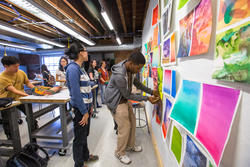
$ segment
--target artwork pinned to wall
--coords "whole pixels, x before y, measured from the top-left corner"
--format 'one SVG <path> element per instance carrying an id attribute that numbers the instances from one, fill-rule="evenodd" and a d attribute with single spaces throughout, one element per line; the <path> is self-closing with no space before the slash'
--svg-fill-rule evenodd
<path id="1" fill-rule="evenodd" d="M 194 16 L 194 11 L 193 11 L 189 13 L 189 14 L 179 21 L 179 28 L 180 36 L 179 49 L 177 57 L 185 57 L 189 56 L 189 54 L 191 46 L 192 27 Z"/>
<path id="2" fill-rule="evenodd" d="M 182 152 L 182 138 L 181 134 L 177 128 L 175 127 L 177 126 L 173 126 L 172 132 L 171 143 L 171 149 L 178 163 L 179 164 L 180 164 Z"/>
<path id="3" fill-rule="evenodd" d="M 175 33 L 172 33 L 171 35 L 167 37 L 165 41 L 163 42 L 162 53 L 161 65 L 164 66 L 172 65 L 176 64 L 176 52 L 175 48 L 176 50 L 175 43 Z"/>
<path id="4" fill-rule="evenodd" d="M 158 88 L 160 95 L 161 99 L 163 99 L 162 87 L 163 79 L 163 68 L 162 67 L 158 67 L 157 69 L 158 75 Z"/>
<path id="5" fill-rule="evenodd" d="M 180 9 L 190 0 L 179 0 L 178 10 L 179 9 Z"/>
<path id="6" fill-rule="evenodd" d="M 233 118 L 236 112 L 237 106 L 239 100 L 240 92 L 239 90 L 223 87 L 212 85 L 207 84 L 203 84 L 202 97 L 199 119 L 197 129 L 196 136 L 199 140 L 206 148 L 214 159 L 216 164 L 218 165 L 228 138 Z"/>
<path id="7" fill-rule="evenodd" d="M 151 37 L 148 43 L 148 53 L 152 51 L 152 39 Z"/>
<path id="8" fill-rule="evenodd" d="M 145 53 L 148 53 L 148 43 L 145 43 L 144 45 Z"/>
<path id="9" fill-rule="evenodd" d="M 206 53 L 208 51 L 210 42 L 212 26 L 212 7 L 211 0 L 201 0 L 201 1 L 197 7 L 186 16 L 182 19 L 179 22 L 180 38 L 179 49 L 177 57 L 184 57 L 198 55 Z"/>
<path id="10" fill-rule="evenodd" d="M 200 0 L 179 0 L 178 6 L 178 10 L 188 10 L 186 9 L 192 10 L 199 4 Z"/>
<path id="11" fill-rule="evenodd" d="M 203 54 L 204 53 L 208 52 L 210 41 L 212 30 L 212 9 L 211 0 L 201 0 L 200 4 L 199 5 L 195 10 L 195 14 L 193 27 L 192 34 L 192 42 L 190 56 Z"/>
<path id="12" fill-rule="evenodd" d="M 152 62 L 152 66 L 155 67 L 159 67 L 160 65 L 160 59 L 161 61 L 160 52 L 160 45 L 156 47 L 153 51 Z"/>
<path id="13" fill-rule="evenodd" d="M 207 161 L 207 159 L 190 137 L 187 134 L 186 139 L 186 147 L 184 159 L 182 167 L 206 167 Z"/>
<path id="14" fill-rule="evenodd" d="M 170 122 L 169 116 L 170 110 L 172 106 L 172 104 L 168 98 L 166 98 L 165 104 L 164 119 L 163 117 L 162 128 L 162 134 L 164 139 L 166 139 L 166 137 L 168 130 Z"/>
<path id="15" fill-rule="evenodd" d="M 163 73 L 164 73 L 163 82 L 163 92 L 164 94 L 172 97 L 173 98 L 175 98 L 176 94 L 176 71 L 174 70 L 165 69 Z"/>
<path id="16" fill-rule="evenodd" d="M 208 151 L 213 158 L 216 164 L 218 165 L 220 161 L 224 149 L 227 142 L 231 127 L 234 116 L 236 112 L 240 97 L 240 91 L 236 89 L 206 84 L 203 84 L 198 82 L 183 80 L 181 87 L 170 115 L 171 119 L 175 120 L 198 139 Z"/>
<path id="17" fill-rule="evenodd" d="M 183 126 L 190 132 L 194 135 L 199 108 L 199 107 L 201 84 L 197 82 L 185 80 L 183 80 L 182 83 L 179 93 L 177 97 L 170 116 L 171 116 L 171 118 L 175 120 L 181 124 Z"/>
<path id="18" fill-rule="evenodd" d="M 166 9 L 162 17 L 162 28 L 163 36 L 165 36 L 170 32 L 171 18 L 172 7 L 172 3 L 170 3 Z"/>
<path id="19" fill-rule="evenodd" d="M 153 38 L 151 49 L 153 49 L 159 45 L 160 45 L 161 40 L 160 39 L 160 31 L 159 30 L 160 24 L 158 24 L 154 27 Z"/>
<path id="20" fill-rule="evenodd" d="M 250 18 L 248 21 L 243 24 L 240 25 L 223 32 L 216 35 L 216 48 L 215 59 L 214 63 L 215 69 L 212 76 L 214 79 L 218 79 L 230 81 L 250 83 L 250 52 L 249 48 L 250 44 L 250 36 L 249 38 L 250 30 Z"/>
<path id="21" fill-rule="evenodd" d="M 250 16 L 250 9 L 249 11 L 250 1 L 248 0 L 220 0 L 220 5 L 218 18 L 217 27 L 217 31 L 222 29 L 237 22 L 241 21 L 246 18 Z"/>
<path id="22" fill-rule="evenodd" d="M 161 89 L 163 88 L 161 88 L 162 82 L 162 69 L 159 67 L 160 68 L 154 67 L 152 69 L 152 75 L 154 87 L 153 86 L 154 90 Z M 160 102 L 154 105 L 153 114 L 153 115 L 156 114 L 156 120 L 157 124 L 161 125 L 162 117 L 162 103 L 160 100 Z"/>
<path id="23" fill-rule="evenodd" d="M 154 9 L 153 8 L 152 19 L 152 26 L 153 26 L 158 22 L 159 16 L 159 12 L 158 3 Z"/>

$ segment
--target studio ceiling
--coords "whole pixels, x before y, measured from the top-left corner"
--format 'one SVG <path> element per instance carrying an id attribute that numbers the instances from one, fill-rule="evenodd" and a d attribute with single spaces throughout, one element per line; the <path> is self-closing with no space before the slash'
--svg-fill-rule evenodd
<path id="1" fill-rule="evenodd" d="M 72 29 L 96 43 L 95 46 L 112 45 L 118 45 L 116 41 L 116 36 L 119 36 L 123 44 L 133 44 L 134 37 L 141 37 L 142 35 L 143 26 L 147 11 L 149 0 L 32 0 L 39 8 L 45 10 L 66 24 Z M 75 38 L 65 32 L 34 15 L 29 11 L 23 9 L 9 0 L 0 0 L 0 21 L 20 29 L 46 37 L 53 41 L 64 44 L 66 46 Z M 7 42 L 26 45 L 34 47 L 37 49 L 41 49 L 43 43 L 38 41 L 27 38 L 20 35 L 14 34 L 0 30 L 0 40 Z M 110 31 L 101 14 L 102 9 L 106 11 L 114 27 L 114 30 Z M 25 2 L 25 0 L 19 0 Z M 58 48 L 55 45 L 54 48 Z"/>

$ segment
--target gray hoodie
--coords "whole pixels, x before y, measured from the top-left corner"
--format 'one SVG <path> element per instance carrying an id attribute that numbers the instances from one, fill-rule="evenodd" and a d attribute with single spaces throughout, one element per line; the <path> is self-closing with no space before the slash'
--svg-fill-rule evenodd
<path id="1" fill-rule="evenodd" d="M 136 94 L 133 94 L 129 91 L 128 86 L 128 78 L 126 69 L 125 64 L 128 60 L 125 60 L 113 66 L 111 70 L 112 70 L 112 75 L 109 83 L 105 91 L 104 96 L 107 107 L 114 113 L 115 113 L 117 107 L 122 97 L 123 97 L 128 100 L 144 101 L 148 100 L 148 96 L 144 96 Z M 136 88 L 141 90 L 152 95 L 154 91 L 144 86 L 139 80 L 135 78 L 135 75 L 132 76 L 132 81 Z"/>

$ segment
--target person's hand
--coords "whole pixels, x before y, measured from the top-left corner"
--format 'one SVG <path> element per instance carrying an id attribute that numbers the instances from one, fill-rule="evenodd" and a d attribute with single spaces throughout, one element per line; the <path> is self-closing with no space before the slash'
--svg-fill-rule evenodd
<path id="1" fill-rule="evenodd" d="M 159 97 L 151 96 L 149 98 L 148 96 L 148 100 L 153 104 L 155 104 L 161 99 Z"/>
<path id="2" fill-rule="evenodd" d="M 153 90 L 153 95 L 156 97 L 160 97 L 160 94 L 158 88 L 157 90 Z"/>
<path id="3" fill-rule="evenodd" d="M 79 121 L 79 125 L 84 126 L 87 124 L 88 124 L 88 120 L 89 116 L 88 112 L 84 114 L 80 122 Z"/>

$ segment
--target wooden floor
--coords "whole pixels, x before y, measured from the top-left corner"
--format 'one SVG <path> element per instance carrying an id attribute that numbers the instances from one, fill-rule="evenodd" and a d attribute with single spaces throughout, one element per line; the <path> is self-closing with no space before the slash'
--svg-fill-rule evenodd
<path id="1" fill-rule="evenodd" d="M 121 167 L 125 166 L 134 167 L 157 167 L 157 163 L 150 135 L 148 133 L 146 128 L 136 128 L 136 144 L 142 145 L 143 149 L 142 153 L 132 153 L 128 152 L 128 156 L 132 159 L 132 163 L 128 165 L 124 165 L 114 156 L 114 152 L 116 145 L 117 137 L 113 128 L 113 119 L 110 113 L 103 104 L 103 107 L 98 109 L 99 112 L 97 118 L 92 118 L 91 123 L 91 130 L 90 135 L 88 138 L 88 144 L 90 153 L 99 155 L 99 161 L 92 163 L 85 164 L 89 167 Z M 72 138 L 70 141 L 70 147 L 67 152 L 66 156 L 60 156 L 56 154 L 52 156 L 49 162 L 48 167 L 57 167 L 61 166 L 72 167 L 74 166 L 74 162 L 72 158 Z M 28 138 L 27 125 L 24 117 L 24 123 L 19 126 L 22 140 L 22 145 L 28 144 Z M 54 118 L 52 113 L 48 113 L 40 118 L 38 121 L 40 127 L 46 121 L 51 118 Z M 0 138 L 6 138 L 2 129 L 2 125 L 0 125 Z M 58 109 L 53 113 L 58 116 L 59 112 Z M 47 150 L 51 153 L 58 150 Z M 5 163 L 8 157 L 3 157 L 3 161 L 4 159 Z M 68 127 L 72 128 L 72 125 Z"/>

